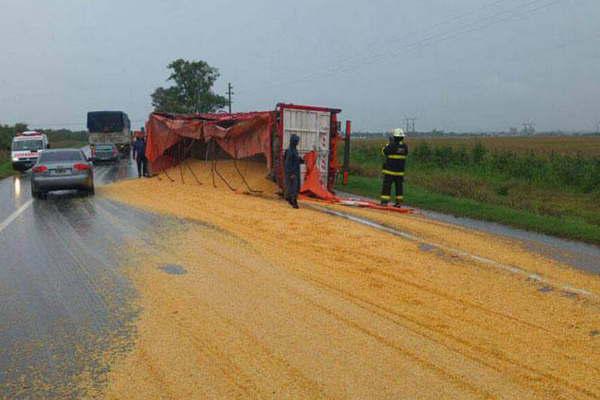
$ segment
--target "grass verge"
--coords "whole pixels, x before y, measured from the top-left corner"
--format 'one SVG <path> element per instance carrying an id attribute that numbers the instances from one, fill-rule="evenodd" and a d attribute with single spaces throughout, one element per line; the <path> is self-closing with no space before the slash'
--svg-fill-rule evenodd
<path id="1" fill-rule="evenodd" d="M 5 178 L 14 174 L 15 172 L 12 168 L 12 166 L 10 160 L 4 160 L 0 159 L 0 179 L 1 179 Z"/>
<path id="2" fill-rule="evenodd" d="M 517 210 L 507 207 L 461 198 L 431 192 L 420 187 L 407 183 L 405 187 L 405 200 L 408 205 L 424 209 L 436 211 L 457 216 L 489 221 L 500 223 L 527 230 L 600 245 L 600 226 L 590 224 L 581 218 L 569 216 L 558 217 L 538 214 L 532 212 Z M 372 177 L 351 176 L 348 185 L 337 187 L 341 190 L 377 199 L 380 195 L 381 185 L 381 179 Z"/>

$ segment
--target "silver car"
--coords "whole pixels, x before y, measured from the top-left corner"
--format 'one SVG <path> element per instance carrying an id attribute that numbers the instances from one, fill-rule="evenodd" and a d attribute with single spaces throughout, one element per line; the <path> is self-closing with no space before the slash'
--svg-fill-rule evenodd
<path id="1" fill-rule="evenodd" d="M 40 199 L 46 197 L 47 192 L 55 190 L 79 190 L 84 191 L 90 195 L 94 194 L 93 171 L 92 165 L 81 150 L 75 149 L 54 149 L 52 150 L 45 150 L 41 152 L 36 163 L 32 169 L 31 184 L 32 197 Z"/>
<path id="2" fill-rule="evenodd" d="M 119 161 L 120 152 L 115 144 L 97 144 L 91 148 L 92 154 L 92 158 L 94 162 L 111 161 Z"/>

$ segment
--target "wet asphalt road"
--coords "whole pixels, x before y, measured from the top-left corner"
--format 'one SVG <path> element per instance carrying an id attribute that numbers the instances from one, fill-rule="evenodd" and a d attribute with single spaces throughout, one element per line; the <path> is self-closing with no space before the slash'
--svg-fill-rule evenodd
<path id="1" fill-rule="evenodd" d="M 117 258 L 122 245 L 129 240 L 139 240 L 157 224 L 157 216 L 142 213 L 100 198 L 86 197 L 70 192 L 51 193 L 47 200 L 35 201 L 31 199 L 28 173 L 0 181 L 0 284 L 0 399 L 26 399 L 79 398 L 83 395 L 74 383 L 92 377 L 96 385 L 101 385 L 102 372 L 106 367 L 102 355 L 114 343 L 121 343 L 126 350 L 127 337 L 131 334 L 128 322 L 135 314 L 130 301 L 133 292 L 117 267 Z M 116 164 L 95 166 L 95 184 L 99 186 L 118 180 L 136 176 L 135 165 L 129 161 L 123 160 Z"/>

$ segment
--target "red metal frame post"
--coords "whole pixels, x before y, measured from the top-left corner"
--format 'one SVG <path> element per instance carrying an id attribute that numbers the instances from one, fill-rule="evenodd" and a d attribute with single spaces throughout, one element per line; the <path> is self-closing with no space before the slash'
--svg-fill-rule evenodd
<path id="1" fill-rule="evenodd" d="M 347 120 L 346 123 L 345 144 L 344 149 L 344 163 L 343 170 L 344 168 L 343 175 L 343 185 L 348 185 L 349 166 L 350 148 L 351 126 L 351 121 Z"/>
<path id="2" fill-rule="evenodd" d="M 284 151 L 283 147 L 284 131 L 284 108 L 278 104 L 277 107 L 278 112 L 277 129 L 277 134 L 279 137 L 279 152 L 278 156 L 279 160 L 279 164 L 277 173 L 278 177 L 278 183 L 280 188 L 284 189 L 284 162 L 283 155 Z"/>

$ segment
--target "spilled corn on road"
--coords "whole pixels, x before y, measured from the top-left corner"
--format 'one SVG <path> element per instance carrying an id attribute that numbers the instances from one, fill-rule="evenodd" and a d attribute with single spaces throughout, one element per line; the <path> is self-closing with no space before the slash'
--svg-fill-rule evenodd
<path id="1" fill-rule="evenodd" d="M 299 211 L 276 199 L 275 190 L 259 164 L 239 163 L 245 184 L 230 163 L 220 162 L 218 169 L 233 191 L 202 162 L 191 162 L 152 179 L 122 181 L 99 189 L 93 205 L 102 222 L 120 232 L 120 240 L 101 244 L 117 254 L 111 276 L 123 277 L 122 290 L 109 283 L 122 278 L 98 279 L 111 307 L 107 314 L 122 334 L 107 335 L 106 342 L 85 365 L 97 365 L 79 372 L 64 386 L 83 397 L 116 399 L 297 398 L 357 399 L 444 398 L 600 399 L 600 279 L 597 274 L 585 273 L 525 247 L 521 242 L 427 219 L 419 215 L 405 215 L 303 202 Z M 261 194 L 246 195 L 250 188 Z"/>

